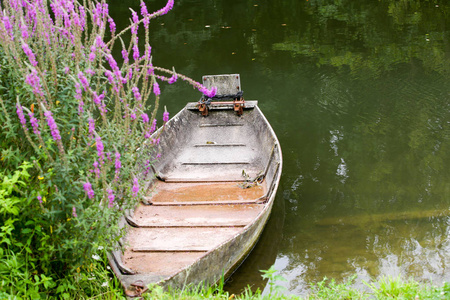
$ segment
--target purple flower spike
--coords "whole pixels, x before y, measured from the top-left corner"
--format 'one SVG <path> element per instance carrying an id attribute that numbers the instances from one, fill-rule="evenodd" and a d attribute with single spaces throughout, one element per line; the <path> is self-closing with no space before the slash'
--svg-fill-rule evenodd
<path id="1" fill-rule="evenodd" d="M 96 174 L 97 178 L 100 178 L 100 169 L 98 168 L 99 164 L 97 161 L 94 161 L 93 165 L 94 169 L 95 170 L 90 171 Z"/>
<path id="2" fill-rule="evenodd" d="M 149 118 L 147 114 L 145 113 L 144 112 L 141 116 L 143 120 L 144 123 L 148 123 L 149 122 Z"/>
<path id="3" fill-rule="evenodd" d="M 129 59 L 128 58 L 128 54 L 127 50 L 124 49 L 121 51 L 122 55 L 123 58 L 125 63 L 128 63 Z"/>
<path id="4" fill-rule="evenodd" d="M 116 25 L 113 19 L 111 18 L 108 19 L 108 20 L 110 28 L 111 33 L 114 34 L 116 30 Z"/>
<path id="5" fill-rule="evenodd" d="M 132 192 L 133 197 L 137 197 L 139 191 L 139 187 L 140 188 L 138 179 L 135 177 L 133 181 Z"/>
<path id="6" fill-rule="evenodd" d="M 135 98 L 136 98 L 137 101 L 141 101 L 142 99 L 141 95 L 139 91 L 139 88 L 137 87 L 133 87 L 132 90 L 133 93 Z"/>
<path id="7" fill-rule="evenodd" d="M 93 199 L 95 194 L 92 188 L 92 186 L 90 182 L 87 182 L 83 184 L 83 187 L 89 199 Z"/>
<path id="8" fill-rule="evenodd" d="M 37 66 L 37 63 L 36 58 L 33 52 L 30 48 L 27 43 L 24 42 L 22 45 L 22 48 L 24 52 L 28 57 L 30 61 L 31 65 L 36 66 Z"/>
<path id="9" fill-rule="evenodd" d="M 133 58 L 136 62 L 139 59 L 140 55 L 138 46 L 135 44 L 133 47 Z"/>
<path id="10" fill-rule="evenodd" d="M 88 120 L 89 124 L 89 134 L 90 138 L 94 138 L 93 137 L 95 130 L 95 120 L 91 118 Z"/>
<path id="11" fill-rule="evenodd" d="M 216 95 L 217 91 L 217 87 L 212 87 L 211 90 L 209 90 L 205 87 L 202 86 L 199 90 L 201 92 L 206 96 L 210 98 L 212 98 Z"/>
<path id="12" fill-rule="evenodd" d="M 93 100 L 96 105 L 101 105 L 103 100 L 105 97 L 105 95 L 103 91 L 102 94 L 98 95 L 97 94 L 94 90 L 93 95 Z"/>
<path id="13" fill-rule="evenodd" d="M 170 79 L 169 77 L 168 83 L 171 84 L 175 83 L 177 81 L 178 77 L 176 73 L 174 73 Z"/>
<path id="14" fill-rule="evenodd" d="M 55 141 L 61 140 L 61 137 L 56 123 L 53 117 L 52 116 L 52 112 L 50 111 L 46 111 L 44 114 L 47 120 L 48 125 L 51 131 L 52 136 Z"/>
<path id="15" fill-rule="evenodd" d="M 156 129 L 157 120 L 155 119 L 154 118 L 152 125 L 150 129 L 150 134 L 152 134 Z"/>
<path id="16" fill-rule="evenodd" d="M 155 80 L 153 87 L 153 91 L 156 96 L 159 96 L 161 93 L 159 86 L 159 85 Z"/>
<path id="17" fill-rule="evenodd" d="M 34 113 L 30 112 L 29 114 L 30 120 L 31 126 L 32 124 L 33 132 L 37 135 L 41 134 L 40 133 L 39 129 L 38 131 L 39 125 L 38 120 L 34 117 Z"/>
<path id="18" fill-rule="evenodd" d="M 43 96 L 42 87 L 40 83 L 40 79 L 35 69 L 32 69 L 31 73 L 27 75 L 25 80 L 27 84 L 31 86 L 33 88 L 33 92 L 35 95 L 39 95 Z"/>
<path id="19" fill-rule="evenodd" d="M 169 112 L 165 111 L 163 114 L 163 122 L 165 122 L 165 123 L 169 121 Z"/>
<path id="20" fill-rule="evenodd" d="M 37 198 L 40 204 L 44 203 L 43 202 L 42 197 L 39 193 L 37 196 Z"/>
<path id="21" fill-rule="evenodd" d="M 144 17 L 148 15 L 148 11 L 146 5 L 144 1 L 142 1 L 140 5 L 141 7 L 141 15 Z"/>
<path id="22" fill-rule="evenodd" d="M 121 156 L 119 152 L 116 152 L 115 155 L 115 173 L 117 177 L 120 172 L 121 167 L 121 163 L 120 158 Z"/>
<path id="23" fill-rule="evenodd" d="M 168 1 L 165 7 L 158 11 L 161 15 L 165 15 L 166 14 L 172 9 L 174 4 L 174 0 L 168 0 Z"/>
<path id="24" fill-rule="evenodd" d="M 72 211 L 72 215 L 75 219 L 77 216 L 76 210 L 75 206 L 73 206 Z"/>
<path id="25" fill-rule="evenodd" d="M 107 189 L 108 196 L 109 202 L 108 207 L 111 208 L 113 207 L 114 203 L 115 195 L 114 197 L 113 190 L 111 189 Z"/>
<path id="26" fill-rule="evenodd" d="M 136 12 L 134 11 L 132 11 L 132 20 L 134 23 L 138 23 L 139 22 L 139 18 Z"/>
<path id="27" fill-rule="evenodd" d="M 20 123 L 21 123 L 23 128 L 26 130 L 27 130 L 26 125 L 26 121 L 23 111 L 22 106 L 20 104 L 16 104 L 17 111 L 16 109 L 16 111 L 19 118 Z"/>
<path id="28" fill-rule="evenodd" d="M 104 146 L 100 137 L 97 137 L 96 140 L 96 144 L 97 154 L 100 159 L 101 162 L 104 158 Z"/>
<path id="29" fill-rule="evenodd" d="M 80 71 L 78 74 L 78 77 L 85 91 L 89 88 L 89 84 L 86 78 L 83 73 L 83 72 Z"/>
<path id="30" fill-rule="evenodd" d="M 22 22 L 20 26 L 21 34 L 22 34 L 22 38 L 25 40 L 29 38 L 28 27 L 27 29 L 26 25 Z"/>

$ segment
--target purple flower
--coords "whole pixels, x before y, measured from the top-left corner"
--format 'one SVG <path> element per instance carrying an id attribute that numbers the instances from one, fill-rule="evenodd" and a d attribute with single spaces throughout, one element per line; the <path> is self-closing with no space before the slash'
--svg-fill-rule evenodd
<path id="1" fill-rule="evenodd" d="M 96 140 L 96 144 L 97 154 L 100 159 L 101 163 L 104 158 L 104 146 L 100 137 L 97 137 Z"/>
<path id="2" fill-rule="evenodd" d="M 115 60 L 111 54 L 109 54 L 105 56 L 105 58 L 108 62 L 111 67 L 112 70 L 116 72 L 117 71 L 119 70 L 117 62 Z"/>
<path id="3" fill-rule="evenodd" d="M 131 33 L 135 35 L 137 35 L 138 29 L 138 25 L 134 24 L 132 24 L 131 29 Z"/>
<path id="4" fill-rule="evenodd" d="M 130 115 L 130 119 L 135 120 L 136 118 L 136 114 L 135 113 L 131 113 Z"/>
<path id="5" fill-rule="evenodd" d="M 128 54 L 127 50 L 124 49 L 121 51 L 122 55 L 123 58 L 125 63 L 128 63 L 129 60 L 128 57 L 129 54 Z"/>
<path id="6" fill-rule="evenodd" d="M 33 132 L 37 135 L 41 134 L 40 133 L 40 131 L 38 129 L 39 126 L 38 121 L 34 116 L 34 113 L 30 112 L 29 114 L 30 120 L 31 126 L 32 124 Z"/>
<path id="7" fill-rule="evenodd" d="M 83 6 L 79 6 L 80 20 L 81 25 L 83 29 L 84 29 L 86 22 L 86 14 L 85 10 Z"/>
<path id="8" fill-rule="evenodd" d="M 169 112 L 165 111 L 163 114 L 163 122 L 165 122 L 165 123 L 169 121 Z"/>
<path id="9" fill-rule="evenodd" d="M 173 7 L 174 3 L 174 0 L 168 0 L 168 1 L 165 7 L 158 11 L 157 13 L 160 13 L 160 15 L 164 15 L 168 13 Z"/>
<path id="10" fill-rule="evenodd" d="M 101 36 L 99 35 L 97 36 L 95 41 L 96 45 L 102 49 L 103 49 L 107 46 L 106 45 L 103 40 Z"/>
<path id="11" fill-rule="evenodd" d="M 142 113 L 141 116 L 143 120 L 144 123 L 148 123 L 149 122 L 149 118 L 147 114 L 146 113 Z"/>
<path id="12" fill-rule="evenodd" d="M 53 117 L 52 116 L 52 112 L 50 111 L 46 111 L 44 114 L 47 120 L 48 125 L 51 131 L 52 136 L 55 141 L 61 140 L 61 137 L 56 123 Z"/>
<path id="13" fill-rule="evenodd" d="M 108 207 L 111 208 L 113 207 L 114 203 L 115 195 L 114 197 L 113 190 L 111 189 L 107 189 L 108 196 L 109 202 Z"/>
<path id="14" fill-rule="evenodd" d="M 120 158 L 121 156 L 119 152 L 116 152 L 115 155 L 115 173 L 117 177 L 119 173 L 121 168 L 121 163 Z"/>
<path id="15" fill-rule="evenodd" d="M 68 74 L 70 70 L 70 69 L 67 65 L 64 69 L 65 74 Z"/>
<path id="16" fill-rule="evenodd" d="M 75 219 L 77 216 L 76 210 L 75 206 L 73 206 L 72 211 L 72 215 Z"/>
<path id="17" fill-rule="evenodd" d="M 174 73 L 170 79 L 169 77 L 168 83 L 171 84 L 175 83 L 177 81 L 178 77 L 176 73 Z"/>
<path id="18" fill-rule="evenodd" d="M 112 72 L 108 70 L 105 71 L 105 76 L 107 77 L 110 84 L 113 85 L 114 85 L 114 77 Z"/>
<path id="19" fill-rule="evenodd" d="M 37 63 L 36 58 L 33 52 L 29 47 L 27 43 L 24 42 L 22 45 L 22 48 L 24 52 L 28 57 L 30 61 L 31 65 L 36 66 L 37 66 Z"/>
<path id="20" fill-rule="evenodd" d="M 156 129 L 157 120 L 155 118 L 152 123 L 152 125 L 150 129 L 150 134 L 152 134 Z"/>
<path id="21" fill-rule="evenodd" d="M 150 64 L 147 71 L 147 75 L 154 75 L 154 69 L 152 64 Z"/>
<path id="22" fill-rule="evenodd" d="M 202 86 L 199 90 L 201 92 L 206 96 L 210 98 L 212 98 L 216 95 L 217 91 L 217 87 L 212 87 L 211 90 L 209 90 L 205 87 Z"/>
<path id="23" fill-rule="evenodd" d="M 7 32 L 8 32 L 12 39 L 14 39 L 14 35 L 12 30 L 13 28 L 11 24 L 8 16 L 4 14 L 3 19 L 4 26 Z"/>
<path id="24" fill-rule="evenodd" d="M 144 17 L 148 15 L 148 11 L 146 5 L 144 1 L 142 1 L 140 5 L 141 7 L 141 15 Z"/>
<path id="25" fill-rule="evenodd" d="M 132 20 L 134 23 L 138 23 L 139 22 L 139 18 L 136 12 L 134 11 L 132 11 Z"/>
<path id="26" fill-rule="evenodd" d="M 17 110 L 16 111 L 19 118 L 19 120 L 22 125 L 22 126 L 25 130 L 29 130 L 26 127 L 26 121 L 23 111 L 22 107 L 18 102 L 16 105 Z"/>
<path id="27" fill-rule="evenodd" d="M 133 58 L 136 62 L 139 59 L 140 55 L 138 46 L 135 44 L 133 47 Z"/>
<path id="28" fill-rule="evenodd" d="M 95 104 L 100 105 L 101 105 L 102 102 L 105 97 L 105 95 L 103 91 L 102 94 L 98 95 L 97 94 L 94 90 L 93 95 L 93 100 Z"/>
<path id="29" fill-rule="evenodd" d="M 142 99 L 141 95 L 139 91 L 139 88 L 137 87 L 133 87 L 132 90 L 133 93 L 135 98 L 136 98 L 137 101 L 141 101 Z"/>
<path id="30" fill-rule="evenodd" d="M 130 81 L 131 80 L 133 75 L 133 70 L 134 69 L 130 68 L 128 73 L 128 77 Z"/>
<path id="31" fill-rule="evenodd" d="M 114 34 L 116 30 L 116 25 L 113 19 L 111 18 L 108 19 L 108 20 L 110 28 L 111 33 Z"/>
<path id="32" fill-rule="evenodd" d="M 24 40 L 29 38 L 29 35 L 28 30 L 25 24 L 23 23 L 25 22 L 21 22 L 20 28 L 22 36 L 22 37 Z"/>
<path id="33" fill-rule="evenodd" d="M 88 121 L 89 123 L 89 136 L 92 138 L 94 134 L 95 130 L 95 120 L 91 118 L 90 117 Z"/>
<path id="34" fill-rule="evenodd" d="M 148 12 L 146 5 L 142 0 L 141 5 L 141 14 L 144 18 L 144 21 L 143 21 L 145 29 L 146 27 L 147 29 L 150 22 L 150 20 L 148 16 L 149 15 Z"/>
<path id="35" fill-rule="evenodd" d="M 94 61 L 96 56 L 95 52 L 91 52 L 89 55 L 89 61 L 93 62 Z"/>
<path id="36" fill-rule="evenodd" d="M 79 100 L 79 105 L 78 110 L 80 116 L 84 111 L 84 102 L 81 100 Z"/>
<path id="37" fill-rule="evenodd" d="M 140 186 L 139 185 L 138 179 L 135 177 L 133 181 L 132 192 L 133 197 L 137 197 L 139 190 Z"/>
<path id="38" fill-rule="evenodd" d="M 100 169 L 97 167 L 99 167 L 99 163 L 96 161 L 95 160 L 93 164 L 94 170 L 91 170 L 91 172 L 95 173 L 98 179 L 99 177 L 100 179 Z"/>
<path id="39" fill-rule="evenodd" d="M 39 95 L 43 96 L 42 87 L 40 83 L 40 79 L 35 69 L 32 69 L 31 73 L 27 75 L 25 80 L 27 84 L 31 86 L 33 88 L 33 92 L 35 95 Z"/>
<path id="40" fill-rule="evenodd" d="M 159 85 L 156 81 L 156 79 L 153 86 L 153 91 L 156 96 L 159 96 L 161 93 L 159 86 Z"/>
<path id="41" fill-rule="evenodd" d="M 37 198 L 40 204 L 44 203 L 43 202 L 42 197 L 39 193 L 37 196 Z"/>
<path id="42" fill-rule="evenodd" d="M 90 182 L 87 182 L 83 184 L 83 187 L 85 191 L 86 192 L 89 199 L 93 199 L 95 194 L 92 188 L 92 186 Z"/>
<path id="43" fill-rule="evenodd" d="M 96 73 L 91 69 L 89 68 L 85 70 L 86 73 L 92 76 Z"/>
<path id="44" fill-rule="evenodd" d="M 83 73 L 83 72 L 80 71 L 78 74 L 78 77 L 85 91 L 89 88 L 89 84 L 86 78 Z"/>

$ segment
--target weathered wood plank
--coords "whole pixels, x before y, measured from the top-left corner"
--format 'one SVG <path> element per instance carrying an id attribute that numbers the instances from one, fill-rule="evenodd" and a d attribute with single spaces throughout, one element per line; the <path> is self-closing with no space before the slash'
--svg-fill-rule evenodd
<path id="1" fill-rule="evenodd" d="M 184 206 L 163 206 L 145 205 L 141 204 L 136 208 L 132 217 L 135 224 L 140 227 L 231 227 L 246 226 L 263 210 L 264 206 L 260 204 L 240 205 L 206 205 Z"/>
<path id="2" fill-rule="evenodd" d="M 154 251 L 191 251 L 194 249 L 205 251 L 212 249 L 224 241 L 238 234 L 243 229 L 234 227 L 230 228 L 214 228 L 210 227 L 202 228 L 132 228 L 129 229 L 126 241 L 131 247 L 133 249 L 151 249 Z"/>

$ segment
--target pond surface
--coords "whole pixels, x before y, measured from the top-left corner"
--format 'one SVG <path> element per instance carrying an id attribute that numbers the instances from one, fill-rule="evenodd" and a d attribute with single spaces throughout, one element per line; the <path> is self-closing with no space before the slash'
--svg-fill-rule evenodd
<path id="1" fill-rule="evenodd" d="M 319 282 L 325 277 L 343 280 L 357 274 L 356 284 L 363 288 L 362 281 L 384 275 L 409 277 L 438 284 L 450 279 L 450 90 L 450 2 L 434 0 L 292 0 L 276 1 L 248 0 L 176 0 L 172 12 L 151 22 L 153 63 L 161 67 L 172 68 L 197 80 L 208 74 L 240 73 L 245 99 L 257 101 L 280 139 L 284 162 L 283 175 L 272 216 L 260 241 L 250 256 L 232 277 L 226 288 L 232 292 L 238 292 L 248 284 L 263 290 L 267 283 L 261 279 L 259 270 L 269 268 L 272 264 L 287 281 L 278 283 L 287 288 L 286 294 L 305 294 L 310 282 Z M 197 101 L 201 94 L 182 83 L 163 87 L 162 105 L 173 115 L 189 101 Z M 122 27 L 129 21 L 129 5 L 139 12 L 139 2 L 127 0 L 111 5 L 112 14 Z M 164 6 L 164 1 L 153 1 L 148 4 L 150 11 Z"/>

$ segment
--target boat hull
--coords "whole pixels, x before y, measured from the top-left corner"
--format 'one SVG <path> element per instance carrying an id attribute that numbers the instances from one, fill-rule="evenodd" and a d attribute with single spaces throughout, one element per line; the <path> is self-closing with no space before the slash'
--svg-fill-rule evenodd
<path id="1" fill-rule="evenodd" d="M 281 176 L 282 162 L 281 150 L 276 135 L 255 101 L 247 101 L 243 116 L 236 116 L 231 105 L 212 106 L 209 117 L 202 117 L 195 103 L 190 103 L 167 123 L 163 131 L 157 133 L 162 141 L 150 154 L 143 151 L 143 156 L 161 152 L 161 158 L 154 165 L 152 171 L 142 176 L 148 183 L 149 195 L 141 206 L 126 216 L 121 222 L 128 232 L 120 248 L 109 255 L 110 265 L 130 296 L 139 294 L 149 284 L 154 283 L 165 287 L 184 288 L 189 285 L 214 284 L 223 277 L 228 278 L 244 260 L 256 244 L 269 218 Z M 183 231 L 193 236 L 185 241 L 186 235 L 179 236 Z"/>

